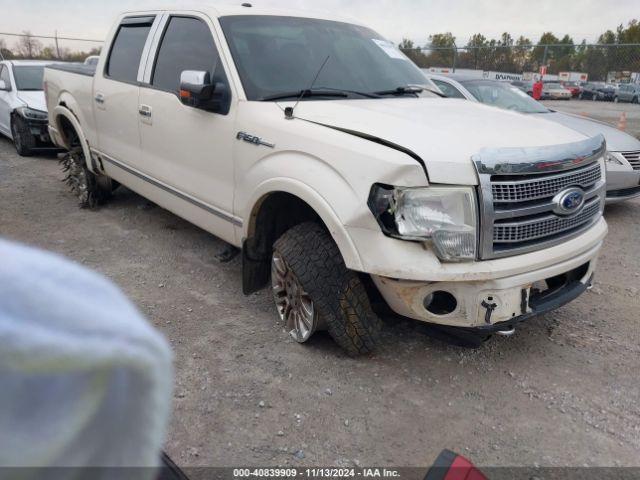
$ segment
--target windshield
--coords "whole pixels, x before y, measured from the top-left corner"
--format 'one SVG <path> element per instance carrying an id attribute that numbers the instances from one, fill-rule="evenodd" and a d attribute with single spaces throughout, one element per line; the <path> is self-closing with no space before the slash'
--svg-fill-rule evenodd
<path id="1" fill-rule="evenodd" d="M 546 87 L 549 89 L 563 89 L 563 87 L 558 83 L 545 83 L 545 87 Z"/>
<path id="2" fill-rule="evenodd" d="M 522 113 L 549 113 L 548 109 L 521 90 L 508 84 L 500 82 L 484 81 L 468 81 L 461 82 L 470 93 L 481 103 L 504 109 L 513 110 Z"/>
<path id="3" fill-rule="evenodd" d="M 340 22 L 292 17 L 264 16 L 227 16 L 220 19 L 222 27 L 240 75 L 248 100 L 258 100 L 280 94 L 308 89 L 322 65 L 326 62 L 313 85 L 314 89 L 336 89 L 344 91 L 370 93 L 394 89 L 410 85 L 430 85 L 423 74 L 401 51 L 368 28 Z M 358 95 L 346 98 L 366 98 Z"/>
<path id="4" fill-rule="evenodd" d="M 14 66 L 13 70 L 17 90 L 22 91 L 42 91 L 43 89 L 44 66 L 37 66 L 31 65 L 29 66 Z"/>

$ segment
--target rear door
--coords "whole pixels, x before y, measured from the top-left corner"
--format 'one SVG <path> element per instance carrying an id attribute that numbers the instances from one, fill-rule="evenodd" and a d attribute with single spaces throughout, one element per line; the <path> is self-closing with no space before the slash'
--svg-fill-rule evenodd
<path id="1" fill-rule="evenodd" d="M 94 80 L 93 97 L 95 117 L 98 136 L 98 150 L 112 160 L 134 166 L 139 163 L 140 151 L 140 138 L 138 120 L 139 86 L 144 70 L 144 61 L 148 50 L 153 28 L 158 17 L 154 15 L 134 16 L 123 17 L 114 35 L 106 61 L 96 73 Z"/>
<path id="2" fill-rule="evenodd" d="M 0 132 L 6 135 L 10 135 L 10 120 L 11 104 L 10 97 L 13 93 L 8 90 L 11 90 L 11 83 L 9 70 L 8 66 L 4 64 L 0 64 L 0 80 L 4 80 L 7 90 L 0 90 Z"/>
<path id="3" fill-rule="evenodd" d="M 239 222 L 233 217 L 234 168 L 232 157 L 232 149 L 235 138 L 235 108 L 233 100 L 229 112 L 215 113 L 184 105 L 179 98 L 181 72 L 188 70 L 209 72 L 213 82 L 221 82 L 231 87 L 225 67 L 219 54 L 220 48 L 213 24 L 207 16 L 194 12 L 167 15 L 158 34 L 158 45 L 150 54 L 145 81 L 141 88 L 139 110 L 146 113 L 139 115 L 142 148 L 141 171 L 165 185 L 174 196 L 197 206 L 208 219 L 205 223 L 191 217 L 192 222 L 202 225 L 206 224 L 208 229 L 227 241 L 234 239 L 234 225 Z"/>

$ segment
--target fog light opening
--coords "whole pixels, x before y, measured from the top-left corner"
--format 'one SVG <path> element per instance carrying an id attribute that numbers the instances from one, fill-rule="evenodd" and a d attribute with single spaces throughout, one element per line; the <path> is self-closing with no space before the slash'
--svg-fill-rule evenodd
<path id="1" fill-rule="evenodd" d="M 453 313 L 457 307 L 457 300 L 451 293 L 444 291 L 434 291 L 425 297 L 423 303 L 426 310 L 431 314 L 441 316 Z"/>

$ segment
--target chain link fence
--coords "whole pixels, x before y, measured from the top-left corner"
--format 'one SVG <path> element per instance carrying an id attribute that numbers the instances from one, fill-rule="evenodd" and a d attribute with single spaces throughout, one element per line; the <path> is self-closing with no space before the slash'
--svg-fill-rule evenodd
<path id="1" fill-rule="evenodd" d="M 408 49 L 402 48 L 403 52 L 408 56 L 421 68 L 455 69 L 467 69 L 507 73 L 520 75 L 526 72 L 539 72 L 541 66 L 547 66 L 548 75 L 557 75 L 561 72 L 586 72 L 590 81 L 634 81 L 640 83 L 640 44 L 581 44 L 577 45 L 561 44 L 553 45 L 517 46 L 493 45 L 489 46 L 441 47 L 429 47 Z"/>
<path id="2" fill-rule="evenodd" d="M 583 44 L 578 45 L 564 44 L 534 45 L 509 45 L 457 46 L 410 48 L 401 48 L 420 68 L 449 69 L 453 70 L 464 69 L 506 73 L 520 75 L 530 72 L 539 72 L 541 66 L 547 66 L 548 75 L 557 75 L 561 72 L 579 72 L 586 73 L 590 81 L 629 82 L 640 83 L 640 43 L 626 44 Z M 0 32 L 0 57 L 6 59 L 32 59 L 74 61 L 83 61 L 87 56 L 99 54 L 102 44 L 102 40 L 68 37 L 55 34 L 50 36 L 34 35 L 28 32 L 18 33 Z"/>
<path id="3" fill-rule="evenodd" d="M 34 35 L 28 32 L 18 33 L 0 32 L 0 60 L 25 59 L 41 60 L 82 61 L 88 56 L 99 54 L 102 46 L 102 40 L 63 36 L 53 35 Z"/>

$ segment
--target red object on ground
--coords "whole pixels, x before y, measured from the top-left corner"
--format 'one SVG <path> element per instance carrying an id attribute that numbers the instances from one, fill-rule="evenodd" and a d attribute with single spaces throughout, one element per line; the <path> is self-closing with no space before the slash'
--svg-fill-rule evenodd
<path id="1" fill-rule="evenodd" d="M 543 82 L 542 81 L 538 81 L 533 84 L 533 98 L 536 100 L 540 100 L 542 97 L 543 86 Z"/>
<path id="2" fill-rule="evenodd" d="M 449 450 L 444 450 L 439 456 L 434 465 L 425 476 L 425 480 L 488 480 L 486 476 L 481 473 L 469 460 Z"/>
<path id="3" fill-rule="evenodd" d="M 445 480 L 488 480 L 472 463 L 462 456 L 457 456 L 451 466 L 449 471 L 445 477 Z"/>

